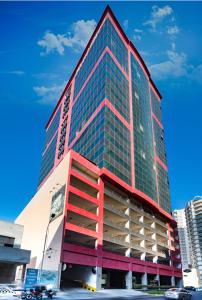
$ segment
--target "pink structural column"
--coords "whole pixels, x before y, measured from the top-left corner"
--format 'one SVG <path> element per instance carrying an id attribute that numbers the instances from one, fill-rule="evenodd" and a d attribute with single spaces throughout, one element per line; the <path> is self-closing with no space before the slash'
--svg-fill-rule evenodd
<path id="1" fill-rule="evenodd" d="M 152 127 L 152 133 L 153 147 L 154 159 L 155 171 L 156 187 L 157 201 L 159 205 L 160 202 L 159 194 L 158 179 L 157 169 L 156 160 L 156 149 L 155 142 L 154 127 L 152 113 L 152 101 L 151 97 L 150 84 L 148 80 L 149 95 L 150 105 L 150 115 Z"/>
<path id="2" fill-rule="evenodd" d="M 134 135 L 133 118 L 133 112 L 132 95 L 132 82 L 131 65 L 131 56 L 130 47 L 128 47 L 128 61 L 129 79 L 129 101 L 130 119 L 130 133 L 131 151 L 131 184 L 134 188 L 135 186 L 135 169 L 134 152 Z"/>

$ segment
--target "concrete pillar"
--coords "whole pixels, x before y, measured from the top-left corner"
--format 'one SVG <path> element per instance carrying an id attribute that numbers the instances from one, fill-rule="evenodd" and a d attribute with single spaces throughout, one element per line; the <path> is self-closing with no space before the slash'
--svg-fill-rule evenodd
<path id="1" fill-rule="evenodd" d="M 158 286 L 160 286 L 160 275 L 158 274 L 156 275 L 155 276 L 154 280 L 158 281 Z"/>
<path id="2" fill-rule="evenodd" d="M 158 256 L 154 256 L 153 259 L 153 263 L 158 263 Z M 153 250 L 153 249 L 152 248 L 152 250 Z"/>
<path id="3" fill-rule="evenodd" d="M 175 277 L 173 275 L 171 278 L 171 285 L 174 286 L 175 286 Z"/>
<path id="4" fill-rule="evenodd" d="M 102 286 L 102 268 L 100 267 L 96 267 L 96 276 L 97 274 L 96 279 L 96 290 L 101 290 Z"/>
<path id="5" fill-rule="evenodd" d="M 131 249 L 132 248 L 128 248 L 125 252 L 125 256 L 130 257 Z"/>
<path id="6" fill-rule="evenodd" d="M 183 286 L 183 279 L 182 278 L 178 278 L 176 281 L 176 285 L 178 288 L 182 288 Z"/>
<path id="7" fill-rule="evenodd" d="M 126 274 L 125 279 L 126 285 L 126 289 L 132 289 L 132 271 L 128 271 Z"/>
<path id="8" fill-rule="evenodd" d="M 58 265 L 58 278 L 57 287 L 59 290 L 60 287 L 61 279 L 62 269 L 62 265 L 64 264 L 60 263 Z"/>
<path id="9" fill-rule="evenodd" d="M 145 252 L 141 254 L 140 258 L 141 260 L 145 260 L 146 254 Z"/>
<path id="10" fill-rule="evenodd" d="M 147 273 L 143 273 L 145 274 L 142 274 L 141 280 L 141 284 L 144 285 L 148 285 L 148 282 Z"/>
<path id="11" fill-rule="evenodd" d="M 23 264 L 22 270 L 21 281 L 24 282 L 25 278 L 26 268 L 26 264 Z"/>

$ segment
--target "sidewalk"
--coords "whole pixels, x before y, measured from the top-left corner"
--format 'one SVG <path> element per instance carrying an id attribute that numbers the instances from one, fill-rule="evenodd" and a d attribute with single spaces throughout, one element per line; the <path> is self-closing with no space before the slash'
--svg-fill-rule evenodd
<path id="1" fill-rule="evenodd" d="M 118 289 L 106 289 L 95 292 L 93 292 L 83 289 L 77 288 L 73 288 L 62 292 L 60 292 L 57 294 L 58 298 L 71 299 L 101 299 L 105 298 L 105 299 L 109 298 L 126 297 L 124 298 L 135 296 L 133 297 L 142 296 L 147 296 L 147 294 L 143 292 L 134 290 Z"/>
<path id="2" fill-rule="evenodd" d="M 62 299 L 71 300 L 76 300 L 101 299 L 110 299 L 117 298 L 115 299 L 124 298 L 137 299 L 143 299 L 148 297 L 149 295 L 143 292 L 134 290 L 120 289 L 104 289 L 96 292 L 92 292 L 85 289 L 79 288 L 70 288 L 64 291 L 57 292 L 57 295 L 52 299 L 58 300 Z M 4 294 L 6 295 L 1 294 L 0 296 L 0 300 L 17 300 L 22 298 L 15 297 L 11 294 Z M 47 299 L 46 295 L 45 297 L 44 295 L 43 299 Z"/>

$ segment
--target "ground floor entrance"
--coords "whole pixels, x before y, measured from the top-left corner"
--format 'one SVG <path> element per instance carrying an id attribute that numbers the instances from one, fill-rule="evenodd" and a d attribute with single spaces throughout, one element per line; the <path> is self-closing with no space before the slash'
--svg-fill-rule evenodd
<path id="1" fill-rule="evenodd" d="M 62 265 L 61 276 L 60 287 L 63 288 L 84 287 L 90 290 L 95 288 L 96 287 L 97 275 L 97 268 L 93 266 L 88 266 L 76 264 L 72 264 L 68 263 Z"/>
<path id="2" fill-rule="evenodd" d="M 180 286 L 181 282 L 181 278 L 177 278 L 173 276 L 169 276 L 153 274 L 149 273 L 137 272 L 107 268 L 67 263 L 62 263 L 61 274 L 60 287 L 65 288 L 82 287 L 92 291 L 103 289 L 134 289 L 162 287 Z"/>
<path id="3" fill-rule="evenodd" d="M 127 272 L 125 271 L 120 270 L 108 269 L 103 268 L 102 271 L 102 288 L 109 289 L 125 289 L 126 287 L 126 278 Z"/>

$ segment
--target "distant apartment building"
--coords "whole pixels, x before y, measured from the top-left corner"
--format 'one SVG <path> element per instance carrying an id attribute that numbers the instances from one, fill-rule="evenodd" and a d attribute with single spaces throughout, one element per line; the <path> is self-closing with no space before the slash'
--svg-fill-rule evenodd
<path id="1" fill-rule="evenodd" d="M 196 196 L 193 200 L 189 201 L 187 205 L 185 210 L 188 233 L 188 237 L 190 242 L 190 253 L 191 263 L 194 268 L 196 268 L 198 275 L 199 285 L 202 286 L 202 196 Z"/>
<path id="2" fill-rule="evenodd" d="M 185 213 L 185 209 L 181 209 L 179 210 L 175 210 L 173 213 L 174 219 L 175 219 L 177 223 L 178 231 L 180 246 L 181 253 L 182 269 L 185 270 L 189 268 L 190 268 L 190 262 L 191 264 L 190 257 L 189 244 L 187 227 Z"/>

